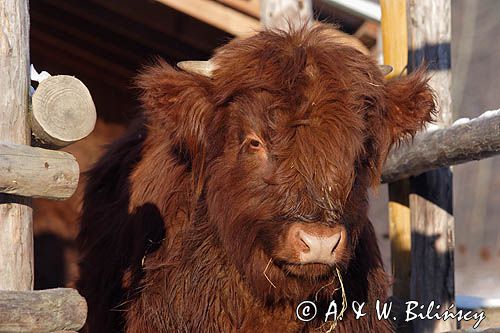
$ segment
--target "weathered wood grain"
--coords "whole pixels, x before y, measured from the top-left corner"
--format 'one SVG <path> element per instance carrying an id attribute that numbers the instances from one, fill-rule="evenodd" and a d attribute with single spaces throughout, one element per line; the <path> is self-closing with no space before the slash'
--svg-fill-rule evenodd
<path id="1" fill-rule="evenodd" d="M 410 185 L 409 180 L 405 179 L 388 184 L 389 200 L 388 206 L 389 216 L 389 234 L 391 246 L 391 272 L 394 279 L 393 294 L 397 301 L 404 302 L 409 299 L 411 259 L 410 258 L 411 240 L 410 213 L 409 202 L 409 189 Z M 387 75 L 388 78 L 403 75 L 407 64 L 408 53 L 407 32 L 407 24 L 406 1 L 383 0 L 380 2 L 382 15 L 381 25 L 384 56 L 384 63 L 393 67 L 394 71 Z M 411 328 L 408 324 L 404 325 L 401 320 L 397 324 L 398 332 L 408 332 Z"/>
<path id="2" fill-rule="evenodd" d="M 6 141 L 21 144 L 29 144 L 30 134 L 27 122 L 29 87 L 29 23 L 28 0 L 1 0 L 0 5 L 0 141 Z M 0 194 L 0 290 L 29 290 L 33 288 L 33 247 L 32 214 L 31 203 L 29 199 Z M 0 175 L 4 174 L 0 170 Z"/>
<path id="3" fill-rule="evenodd" d="M 417 135 L 411 144 L 406 144 L 393 150 L 389 155 L 385 165 L 382 177 L 383 182 L 390 182 L 412 176 L 441 167 L 450 166 L 491 157 L 500 153 L 500 110 L 490 111 L 488 115 L 472 119 L 468 122 L 444 128 L 421 133 Z"/>
<path id="4" fill-rule="evenodd" d="M 32 102 L 30 116 L 30 121 L 32 130 L 32 134 L 36 145 L 49 148 L 60 148 L 82 139 L 91 133 L 94 128 L 96 120 L 96 110 L 92 98 L 88 89 L 81 81 L 74 77 L 65 75 L 58 75 L 49 77 L 40 83 L 32 97 Z"/>
<path id="5" fill-rule="evenodd" d="M 184 13 L 227 32 L 237 37 L 245 37 L 250 35 L 259 28 L 259 21 L 255 18 L 218 3 L 214 1 L 198 0 L 181 1 L 175 0 L 155 0 L 177 10 Z"/>
<path id="6" fill-rule="evenodd" d="M 405 1 L 381 0 L 380 2 L 382 15 L 381 26 L 383 49 L 384 63 L 393 67 L 395 69 L 385 77 L 389 78 L 399 76 L 407 66 L 408 55 L 407 22 L 406 4 Z"/>
<path id="7" fill-rule="evenodd" d="M 277 28 L 287 30 L 290 28 L 295 28 L 312 23 L 312 0 L 261 0 L 260 9 L 261 14 L 260 19 L 263 26 L 267 28 Z"/>
<path id="8" fill-rule="evenodd" d="M 49 150 L 23 145 L 0 142 L 0 193 L 13 194 L 36 198 L 59 199 L 67 199 L 74 193 L 78 184 L 79 174 L 79 167 L 75 158 L 70 153 Z"/>
<path id="9" fill-rule="evenodd" d="M 410 179 L 410 213 L 412 234 L 411 239 L 411 283 L 410 298 L 426 307 L 433 301 L 441 306 L 440 311 L 447 309 L 454 301 L 454 226 L 452 189 L 453 185 L 452 172 L 448 166 L 437 170 L 430 171 Z M 451 125 L 452 117 L 451 92 L 451 0 L 408 0 L 408 25 L 409 53 L 408 66 L 409 72 L 426 63 L 431 76 L 430 84 L 436 93 L 439 114 L 436 124 L 442 127 Z M 435 320 L 416 320 L 411 322 L 414 332 L 441 332 L 456 329 L 456 320 Z"/>
<path id="10" fill-rule="evenodd" d="M 66 331 L 77 331 L 82 328 L 86 320 L 87 308 L 85 300 L 76 290 L 67 288 L 60 288 L 38 291 L 0 291 L 0 332 L 43 332 Z"/>

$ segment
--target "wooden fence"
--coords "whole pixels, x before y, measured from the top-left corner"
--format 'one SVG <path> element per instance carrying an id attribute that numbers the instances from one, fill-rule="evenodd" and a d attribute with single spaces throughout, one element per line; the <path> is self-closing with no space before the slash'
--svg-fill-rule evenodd
<path id="1" fill-rule="evenodd" d="M 78 79 L 68 76 L 56 76 L 47 78 L 39 84 L 30 99 L 29 23 L 28 0 L 5 0 L 0 2 L 0 116 L 0 332 L 36 332 L 77 331 L 84 325 L 87 313 L 86 303 L 76 290 L 63 288 L 33 292 L 33 236 L 31 198 L 68 199 L 76 189 L 79 177 L 79 167 L 74 157 L 67 153 L 46 148 L 56 149 L 81 139 L 93 130 L 96 119 L 96 111 L 89 91 Z"/>
<path id="2" fill-rule="evenodd" d="M 91 132 L 95 123 L 95 109 L 88 91 L 79 80 L 66 76 L 56 76 L 42 81 L 33 96 L 29 99 L 29 23 L 28 0 L 4 0 L 0 5 L 0 19 L 10 22 L 0 29 L 0 151 L 0 197 L 0 332 L 46 332 L 66 330 L 75 331 L 82 327 L 86 318 L 86 301 L 73 289 L 60 289 L 33 291 L 33 246 L 31 198 L 67 199 L 75 190 L 78 182 L 79 168 L 74 157 L 68 153 L 51 150 L 81 139 Z M 396 296 L 404 300 L 410 298 L 424 303 L 431 299 L 443 304 L 454 303 L 453 261 L 454 239 L 451 188 L 452 173 L 448 166 L 492 156 L 500 152 L 500 111 L 493 111 L 473 120 L 451 124 L 450 73 L 450 0 L 382 0 L 382 26 L 385 43 L 384 52 L 387 60 L 399 73 L 406 67 L 410 70 L 426 60 L 433 78 L 430 83 L 438 93 L 440 110 L 439 128 L 419 134 L 411 145 L 399 147 L 391 152 L 383 173 L 383 181 L 390 183 L 390 224 L 393 261 L 393 273 L 397 280 L 394 290 Z M 296 0 L 280 1 L 281 6 L 269 5 L 274 0 L 262 0 L 263 18 L 279 17 L 281 11 L 295 10 L 302 21 L 311 18 L 311 2 L 301 0 L 298 6 Z M 419 321 L 413 329 L 418 332 L 434 332 L 457 329 L 454 322 Z M 286 21 L 268 21 L 267 26 L 279 25 Z M 437 245 L 436 235 L 442 238 Z M 292 6 L 286 9 L 287 2 Z"/>

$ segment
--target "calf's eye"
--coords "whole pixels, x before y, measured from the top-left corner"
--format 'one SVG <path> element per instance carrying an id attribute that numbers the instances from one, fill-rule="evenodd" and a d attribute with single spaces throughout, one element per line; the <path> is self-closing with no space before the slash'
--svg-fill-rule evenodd
<path id="1" fill-rule="evenodd" d="M 246 151 L 250 153 L 260 157 L 264 159 L 267 159 L 267 155 L 264 143 L 260 139 L 260 138 L 255 135 L 249 135 L 246 140 L 244 146 L 246 147 Z"/>
<path id="2" fill-rule="evenodd" d="M 261 142 L 255 139 L 251 139 L 250 142 L 250 146 L 253 148 L 258 148 L 262 147 L 262 146 Z"/>

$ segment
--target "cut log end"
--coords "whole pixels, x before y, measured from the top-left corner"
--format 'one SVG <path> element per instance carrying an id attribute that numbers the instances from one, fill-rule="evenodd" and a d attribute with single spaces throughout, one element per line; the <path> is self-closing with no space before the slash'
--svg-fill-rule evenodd
<path id="1" fill-rule="evenodd" d="M 35 144 L 39 146 L 51 148 L 60 148 L 82 139 L 91 133 L 94 128 L 96 120 L 96 109 L 89 91 L 85 85 L 75 77 L 64 75 L 59 75 L 50 77 L 41 82 L 32 97 L 31 123 Z"/>

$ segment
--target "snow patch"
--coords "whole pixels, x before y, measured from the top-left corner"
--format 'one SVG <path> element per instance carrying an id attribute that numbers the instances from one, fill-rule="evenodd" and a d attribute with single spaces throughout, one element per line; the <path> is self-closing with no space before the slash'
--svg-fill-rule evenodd
<path id="1" fill-rule="evenodd" d="M 492 117 L 498 115 L 500 115 L 500 109 L 496 110 L 492 110 L 486 111 L 477 118 L 483 118 Z"/>
<path id="2" fill-rule="evenodd" d="M 467 123 L 470 121 L 470 118 L 459 118 L 461 119 L 457 119 L 452 125 L 452 126 L 457 125 L 459 125 Z"/>

